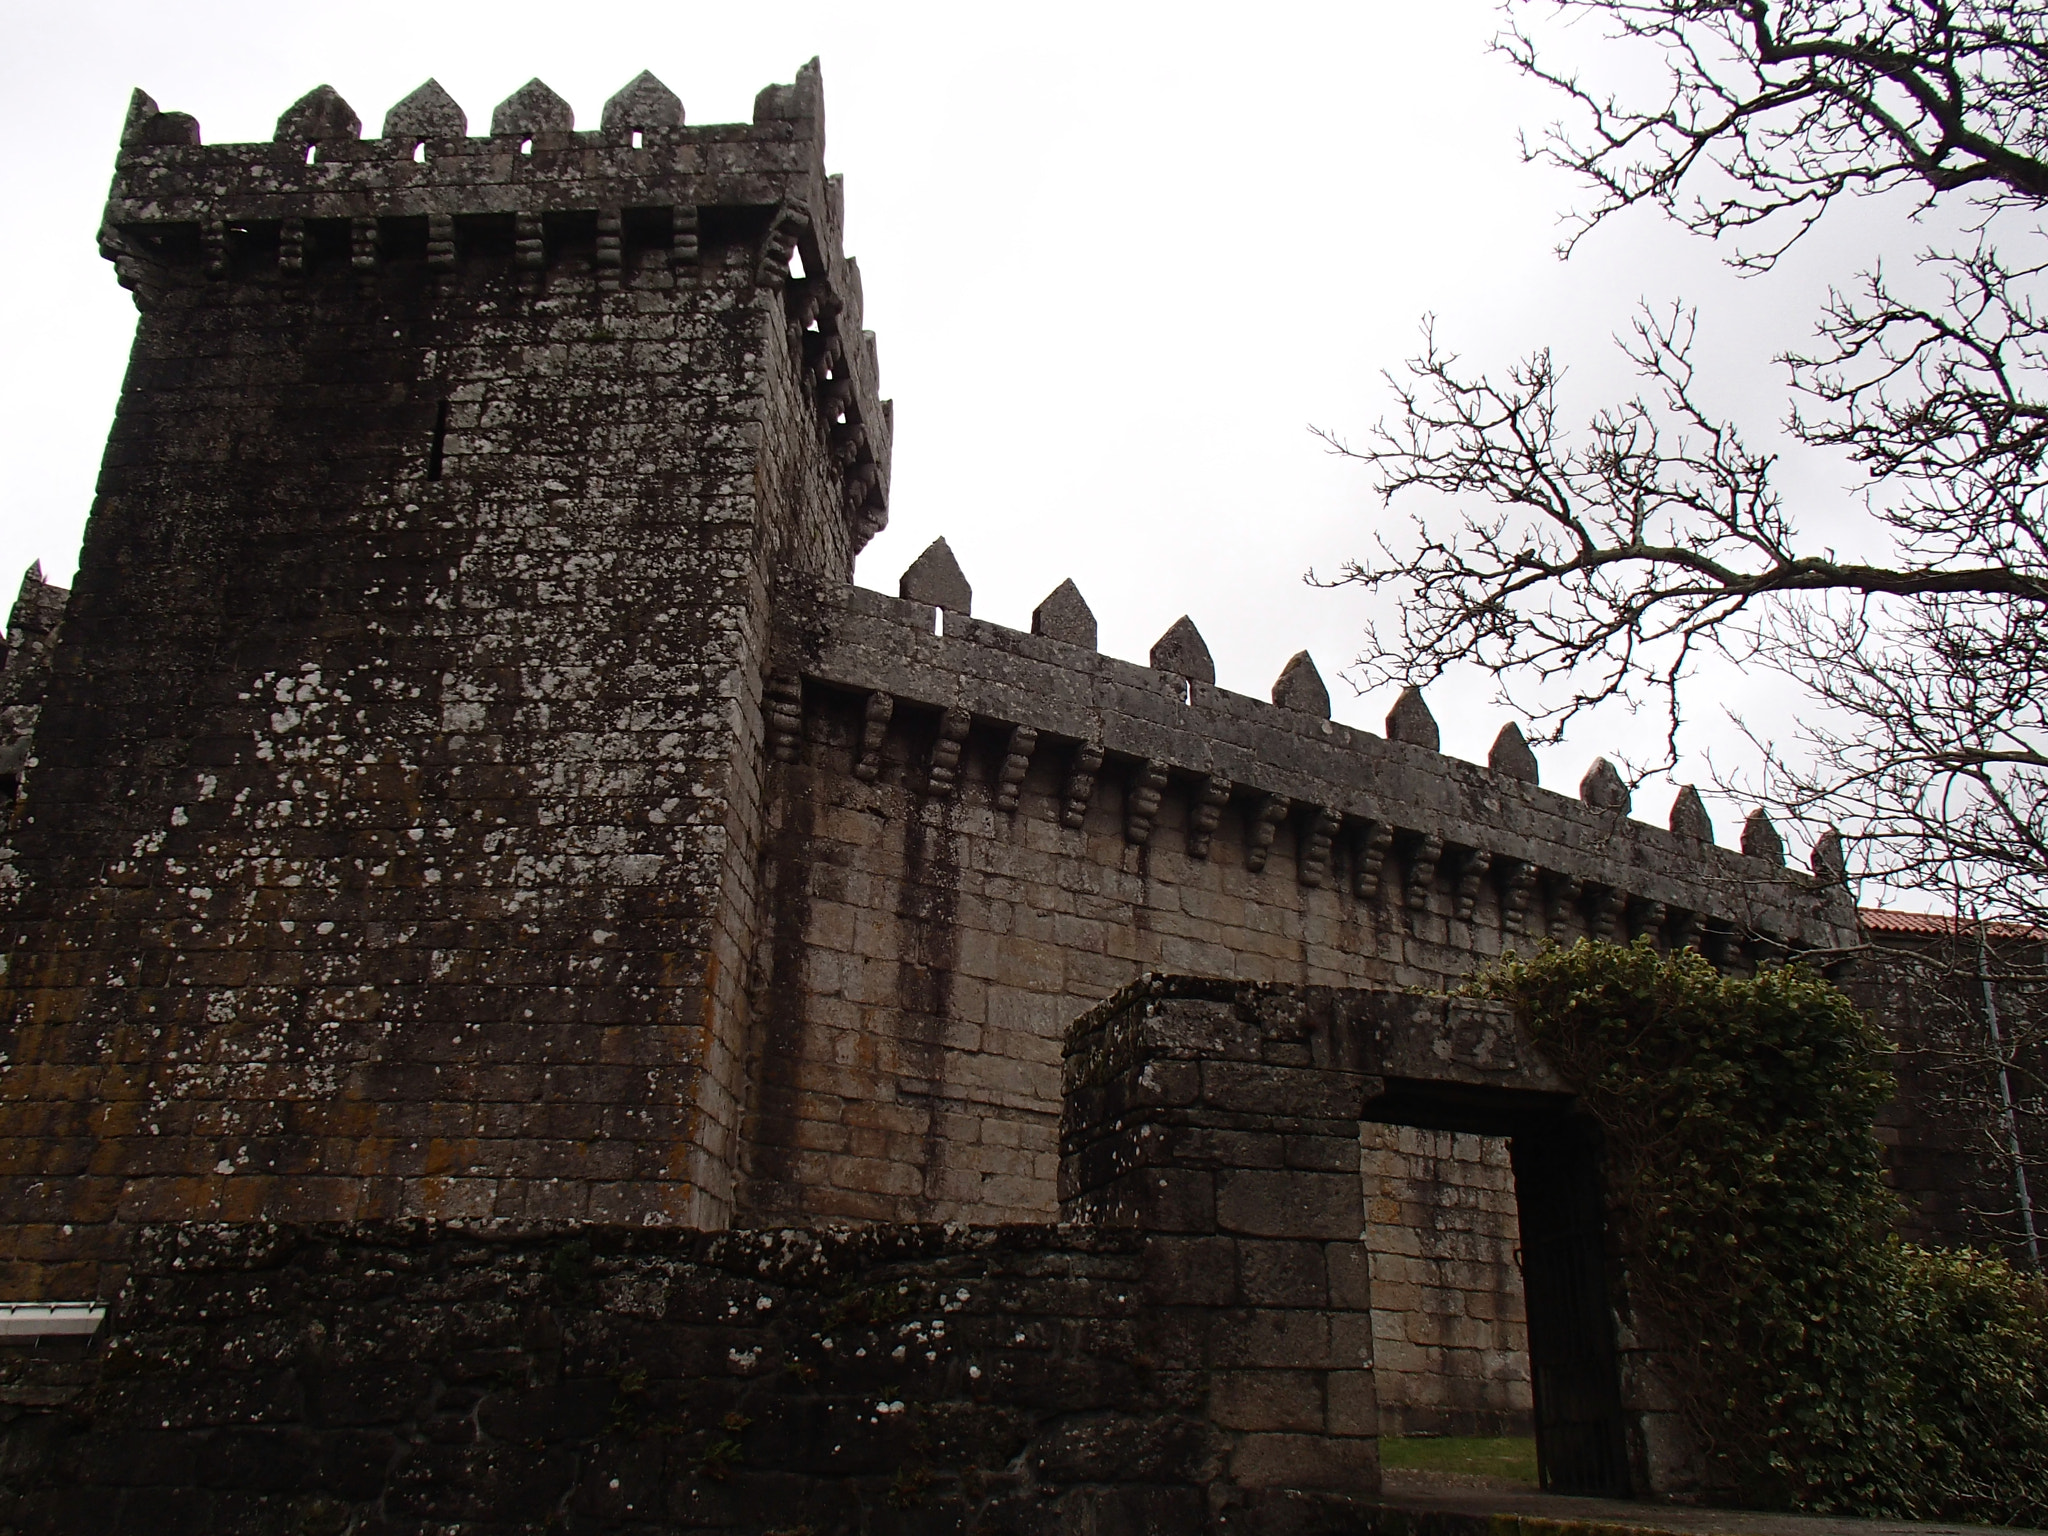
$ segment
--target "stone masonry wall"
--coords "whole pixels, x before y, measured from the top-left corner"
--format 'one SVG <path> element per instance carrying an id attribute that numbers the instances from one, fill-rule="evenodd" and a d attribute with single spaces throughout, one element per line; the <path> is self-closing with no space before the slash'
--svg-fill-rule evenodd
<path id="1" fill-rule="evenodd" d="M 1359 1235 L 1358 1117 L 1395 1079 L 1514 1096 L 1557 1114 L 1566 1096 L 1504 1011 L 1419 997 L 1167 979 L 1130 989 L 1078 1023 L 1065 1044 L 1062 1225 L 989 1229 L 919 1226 L 683 1233 L 584 1223 L 181 1224 L 148 1228 L 102 1334 L 84 1351 L 0 1352 L 0 1525 L 14 1532 L 402 1533 L 779 1531 L 1232 1532 L 1264 1536 L 1372 1527 L 1362 1499 L 1378 1491 L 1369 1262 Z"/>
<path id="2" fill-rule="evenodd" d="M 1382 1435 L 1529 1435 L 1534 1431 L 1525 1303 L 1516 1262 L 1516 1203 L 1507 1143 L 1501 1138 L 1368 1123 L 1364 1128 L 1365 1242 L 1371 1256 L 1375 1363 Z"/>
<path id="3" fill-rule="evenodd" d="M 12 874 L 0 1081 L 0 1282 L 17 1294 L 94 1295 L 135 1222 L 425 1216 L 720 1226 L 728 1219 L 747 1021 L 769 591 L 790 571 L 841 579 L 883 514 L 889 436 L 853 271 L 838 250 L 838 187 L 824 178 L 816 70 L 761 95 L 754 125 L 694 129 L 651 75 L 614 97 L 599 132 L 574 133 L 564 104 L 537 81 L 500 106 L 485 138 L 431 82 L 392 110 L 383 139 L 363 140 L 348 105 L 323 87 L 286 112 L 273 145 L 200 146 L 196 123 L 136 96 L 102 238 L 143 313 L 5 861 Z"/>
<path id="4" fill-rule="evenodd" d="M 0 1350 L 0 1525 L 20 1536 L 338 1533 L 675 1533 L 699 1531 L 1203 1530 L 1221 1455 L 1214 1434 L 1179 1379 L 1152 1367 L 1140 1238 L 1049 1229 L 967 1232 L 901 1228 L 854 1233 L 645 1234 L 614 1228 L 502 1237 L 403 1222 L 318 1232 L 258 1225 L 148 1232 L 136 1273 L 89 1358 L 74 1364 Z"/>
<path id="5" fill-rule="evenodd" d="M 768 911 L 757 966 L 762 997 L 743 1155 L 741 1209 L 756 1221 L 1045 1219 L 1053 1207 L 1060 1034 L 1086 1007 L 1148 971 L 1335 986 L 1442 986 L 1519 939 L 1650 932 L 1665 942 L 1698 942 L 1738 965 L 1751 945 L 1834 942 L 1843 900 L 1772 863 L 1630 821 L 1623 806 L 1583 804 L 1410 743 L 1347 730 L 1311 710 L 1259 704 L 1166 669 L 1137 667 L 1051 637 L 1018 634 L 948 611 L 941 636 L 932 608 L 842 586 L 782 606 L 778 659 L 783 676 L 765 854 Z"/>

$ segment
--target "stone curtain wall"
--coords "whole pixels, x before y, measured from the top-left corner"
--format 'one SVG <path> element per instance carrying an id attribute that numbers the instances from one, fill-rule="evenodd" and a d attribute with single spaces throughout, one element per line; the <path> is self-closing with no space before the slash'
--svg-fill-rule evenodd
<path id="1" fill-rule="evenodd" d="M 6 857 L 13 884 L 0 1109 L 0 1201 L 10 1294 L 92 1295 L 131 1222 L 425 1215 L 721 1225 L 729 1218 L 751 951 L 769 589 L 789 569 L 842 579 L 883 514 L 889 432 L 852 270 L 838 250 L 838 187 L 824 177 L 816 70 L 762 94 L 753 125 L 685 129 L 680 104 L 648 76 L 614 99 L 598 132 L 574 133 L 566 105 L 536 81 L 497 109 L 489 137 L 465 137 L 462 111 L 430 84 L 394 108 L 378 140 L 324 87 L 287 111 L 272 145 L 201 146 L 196 123 L 137 94 L 102 238 L 143 313 Z"/>
<path id="2" fill-rule="evenodd" d="M 778 621 L 763 933 L 755 970 L 762 1019 L 751 1067 L 740 1209 L 755 1221 L 1045 1219 L 1053 1208 L 1060 1033 L 1088 1006 L 1149 970 L 1316 985 L 1442 986 L 1516 942 L 1650 932 L 1666 943 L 1697 942 L 1734 967 L 1775 946 L 1838 942 L 1847 902 L 1775 863 L 1629 820 L 1623 803 L 1592 804 L 1543 791 L 1513 772 L 1456 762 L 1418 744 L 1345 729 L 1311 708 L 1261 704 L 1161 666 L 1135 667 L 1054 635 L 1023 635 L 946 610 L 942 635 L 932 606 L 841 586 L 784 602 Z"/>
<path id="3" fill-rule="evenodd" d="M 1501 1138 L 1369 1123 L 1363 1129 L 1366 1241 L 1371 1257 L 1375 1364 L 1381 1435 L 1529 1435 L 1533 1427 L 1528 1340 L 1520 1276 L 1515 1261 L 1517 1211 L 1507 1143 Z"/>

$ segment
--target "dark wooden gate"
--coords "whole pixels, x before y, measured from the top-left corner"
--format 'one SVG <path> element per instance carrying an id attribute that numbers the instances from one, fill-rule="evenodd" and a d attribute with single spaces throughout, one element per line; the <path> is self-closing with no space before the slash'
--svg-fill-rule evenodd
<path id="1" fill-rule="evenodd" d="M 1589 1140 L 1562 1127 L 1514 1135 L 1510 1144 L 1519 1213 L 1520 1249 L 1518 1256 L 1524 1282 L 1540 1477 L 1544 1490 L 1560 1493 L 1626 1495 L 1630 1489 L 1611 1300 L 1608 1293 L 1598 1152 Z"/>

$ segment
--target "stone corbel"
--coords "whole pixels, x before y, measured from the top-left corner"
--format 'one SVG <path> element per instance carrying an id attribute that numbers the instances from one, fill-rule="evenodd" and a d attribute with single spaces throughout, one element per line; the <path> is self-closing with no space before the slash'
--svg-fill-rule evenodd
<path id="1" fill-rule="evenodd" d="M 1546 920 L 1550 937 L 1561 944 L 1569 939 L 1572 921 L 1581 898 L 1583 887 L 1577 877 L 1552 871 L 1545 882 Z"/>
<path id="2" fill-rule="evenodd" d="M 1319 806 L 1312 809 L 1304 831 L 1297 871 L 1300 884 L 1310 888 L 1321 888 L 1328 879 L 1334 840 L 1342 819 L 1335 810 Z"/>
<path id="3" fill-rule="evenodd" d="M 200 221 L 204 274 L 208 279 L 216 281 L 225 279 L 228 274 L 227 233 L 225 219 L 210 218 Z"/>
<path id="4" fill-rule="evenodd" d="M 1626 942 L 1625 915 L 1628 898 L 1626 892 L 1611 886 L 1592 887 L 1591 911 L 1589 923 L 1590 931 L 1595 938 L 1615 942 Z"/>
<path id="5" fill-rule="evenodd" d="M 539 213 L 523 212 L 514 215 L 514 262 L 522 289 L 528 292 L 536 291 L 543 278 L 546 259 L 542 218 Z"/>
<path id="6" fill-rule="evenodd" d="M 1703 926 L 1700 913 L 1681 909 L 1672 915 L 1670 941 L 1674 951 L 1687 949 L 1702 950 Z"/>
<path id="7" fill-rule="evenodd" d="M 786 201 L 778 207 L 764 238 L 756 271 L 756 283 L 762 285 L 776 285 L 788 281 L 790 260 L 803 233 L 810 229 L 811 219 L 808 210 L 799 203 Z"/>
<path id="8" fill-rule="evenodd" d="M 1502 888 L 1502 927 L 1506 933 L 1517 934 L 1526 932 L 1528 916 L 1537 882 L 1538 871 L 1535 865 L 1525 860 L 1503 860 L 1496 863 L 1506 867 Z"/>
<path id="9" fill-rule="evenodd" d="M 1065 785 L 1061 815 L 1062 824 L 1071 829 L 1080 829 L 1084 824 L 1087 810 L 1104 757 L 1103 750 L 1099 745 L 1084 743 L 1077 748 Z"/>
<path id="10" fill-rule="evenodd" d="M 1216 775 L 1205 777 L 1191 805 L 1187 851 L 1191 858 L 1205 860 L 1209 854 L 1214 834 L 1220 824 L 1222 813 L 1229 800 L 1233 787 L 1231 781 Z"/>
<path id="11" fill-rule="evenodd" d="M 1668 916 L 1668 909 L 1665 903 L 1647 899 L 1637 899 L 1629 902 L 1627 912 L 1627 925 L 1630 939 L 1646 935 L 1651 936 L 1653 943 L 1662 944 L 1664 926 Z"/>
<path id="12" fill-rule="evenodd" d="M 373 218 L 356 218 L 351 220 L 350 266 L 359 292 L 367 296 L 375 292 L 379 264 L 377 220 Z"/>
<path id="13" fill-rule="evenodd" d="M 1394 840 L 1394 828 L 1384 821 L 1367 822 L 1356 844 L 1353 880 L 1354 894 L 1361 900 L 1372 901 L 1380 895 L 1386 859 Z"/>
<path id="14" fill-rule="evenodd" d="M 999 769 L 995 798 L 996 809 L 1006 812 L 1014 812 L 1018 806 L 1022 785 L 1028 774 L 1037 743 L 1038 733 L 1032 728 L 1019 725 L 1011 730 L 1004 759 Z"/>
<path id="15" fill-rule="evenodd" d="M 881 751 L 896 703 L 894 696 L 877 690 L 869 695 L 866 702 L 859 750 L 852 771 L 855 777 L 865 782 L 872 782 L 878 778 L 882 763 Z"/>
<path id="16" fill-rule="evenodd" d="M 594 258 L 598 288 L 605 292 L 616 292 L 620 289 L 623 263 L 622 211 L 616 207 L 599 210 Z"/>
<path id="17" fill-rule="evenodd" d="M 1493 855 L 1484 849 L 1472 849 L 1464 852 L 1458 864 L 1458 881 L 1455 894 L 1455 910 L 1459 921 L 1470 922 L 1475 914 L 1479 896 L 1493 865 Z"/>
<path id="18" fill-rule="evenodd" d="M 1148 759 L 1141 763 L 1132 783 L 1126 805 L 1125 834 L 1128 842 L 1142 846 L 1150 841 L 1168 777 L 1168 766 L 1163 762 Z"/>
<path id="19" fill-rule="evenodd" d="M 941 715 L 937 738 L 933 747 L 928 783 L 930 794 L 941 798 L 950 796 L 957 784 L 961 757 L 972 722 L 972 715 L 958 706 L 948 709 Z"/>
<path id="20" fill-rule="evenodd" d="M 452 274 L 457 266 L 457 249 L 454 219 L 450 214 L 441 213 L 428 215 L 427 265 L 431 273 L 441 276 Z"/>
<path id="21" fill-rule="evenodd" d="M 673 281 L 687 281 L 696 273 L 701 260 L 700 227 L 699 211 L 695 205 L 675 207 L 672 211 L 670 266 Z"/>
<path id="22" fill-rule="evenodd" d="M 777 762 L 794 763 L 799 759 L 803 727 L 801 678 L 796 673 L 777 673 L 770 678 L 766 687 L 765 713 L 765 730 L 771 755 Z"/>
<path id="23" fill-rule="evenodd" d="M 303 275 L 305 264 L 306 228 L 304 219 L 294 218 L 281 221 L 279 240 L 279 270 L 285 278 L 297 278 Z M 430 216 L 430 243 L 429 266 L 433 268 L 432 249 L 432 225 L 434 216 Z M 452 226 L 452 217 L 438 216 L 448 222 Z"/>
<path id="24" fill-rule="evenodd" d="M 1258 800 L 1247 822 L 1246 847 L 1246 867 L 1253 873 L 1261 872 L 1267 863 L 1280 823 L 1287 818 L 1292 806 L 1286 797 L 1267 793 Z"/>
<path id="25" fill-rule="evenodd" d="M 1406 877 L 1405 904 L 1411 910 L 1421 911 L 1426 908 L 1444 849 L 1443 840 L 1431 832 L 1419 835 L 1410 852 Z"/>

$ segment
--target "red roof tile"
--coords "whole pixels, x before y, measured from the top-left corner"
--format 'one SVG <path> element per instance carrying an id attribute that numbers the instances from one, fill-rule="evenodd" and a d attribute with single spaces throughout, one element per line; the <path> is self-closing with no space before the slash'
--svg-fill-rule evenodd
<path id="1" fill-rule="evenodd" d="M 1974 935 L 1977 925 L 1968 919 L 1959 920 L 1955 915 L 1858 908 L 1859 925 L 1867 932 L 1943 936 L 1963 932 Z M 2024 924 L 1993 921 L 1985 925 L 1988 936 L 1993 938 L 2048 939 L 2048 933 Z"/>

